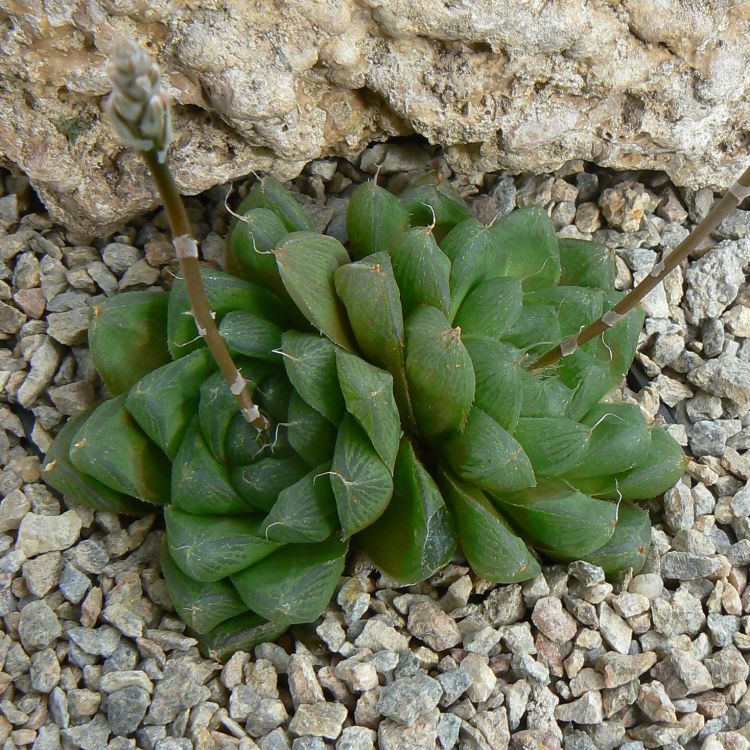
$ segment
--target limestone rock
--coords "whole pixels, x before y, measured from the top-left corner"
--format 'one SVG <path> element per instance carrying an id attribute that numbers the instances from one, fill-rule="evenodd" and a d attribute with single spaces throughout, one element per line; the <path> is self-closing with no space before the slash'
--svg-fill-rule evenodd
<path id="1" fill-rule="evenodd" d="M 254 170 L 269 170 L 286 179 L 298 174 L 305 162 L 320 156 L 355 155 L 367 144 L 390 135 L 416 132 L 447 147 L 447 158 L 462 172 L 502 169 L 540 173 L 575 157 L 618 169 L 664 169 L 678 185 L 727 187 L 744 166 L 742 129 L 748 118 L 749 17 L 738 7 L 676 0 L 626 0 L 616 6 L 600 2 L 494 3 L 447 4 L 439 0 L 332 0 L 325 2 L 290 0 L 281 6 L 271 0 L 196 0 L 190 3 L 41 3 L 10 4 L 0 60 L 0 161 L 25 171 L 51 212 L 78 234 L 104 234 L 158 201 L 139 158 L 121 147 L 102 115 L 102 98 L 110 89 L 103 67 L 116 33 L 133 35 L 157 57 L 175 105 L 175 138 L 171 153 L 180 190 L 191 195 Z"/>

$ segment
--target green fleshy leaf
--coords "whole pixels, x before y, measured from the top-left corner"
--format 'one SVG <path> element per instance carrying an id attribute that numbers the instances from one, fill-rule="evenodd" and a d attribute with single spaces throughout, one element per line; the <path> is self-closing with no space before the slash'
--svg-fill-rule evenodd
<path id="1" fill-rule="evenodd" d="M 474 407 L 471 411 L 464 429 L 446 440 L 441 449 L 442 455 L 460 478 L 490 492 L 507 492 L 533 486 L 536 481 L 531 463 L 519 442 L 498 423 L 479 408 Z"/>
<path id="2" fill-rule="evenodd" d="M 127 396 L 125 406 L 141 428 L 172 460 L 175 456 L 188 426 L 195 414 L 198 407 L 201 385 L 215 369 L 215 362 L 207 349 L 202 349 L 151 372 L 135 384 Z"/>
<path id="3" fill-rule="evenodd" d="M 220 661 L 225 661 L 239 651 L 249 652 L 259 644 L 274 641 L 287 630 L 287 625 L 268 621 L 256 614 L 248 611 L 244 614 L 237 616 L 222 623 L 209 632 L 199 636 L 201 651 L 208 658 Z"/>
<path id="4" fill-rule="evenodd" d="M 395 464 L 393 496 L 382 516 L 356 536 L 356 545 L 383 571 L 397 580 L 407 583 L 416 583 L 429 577 L 450 562 L 455 551 L 456 543 L 448 512 L 439 490 L 433 479 L 416 457 L 408 439 L 403 437 Z"/>
<path id="5" fill-rule="evenodd" d="M 641 462 L 631 469 L 621 473 L 580 479 L 576 478 L 567 481 L 584 493 L 610 500 L 638 500 L 661 496 L 679 481 L 686 469 L 689 460 L 679 445 L 663 428 L 653 428 L 647 456 Z"/>
<path id="6" fill-rule="evenodd" d="M 244 311 L 234 311 L 227 314 L 220 324 L 219 331 L 227 346 L 233 355 L 238 355 L 270 361 L 276 361 L 280 358 L 277 352 L 281 344 L 282 328 L 258 315 Z"/>
<path id="7" fill-rule="evenodd" d="M 269 416 L 273 423 L 279 424 L 284 421 L 288 413 L 288 407 L 293 388 L 284 372 L 279 370 L 264 378 L 257 387 L 254 395 L 258 405 L 262 412 Z M 278 433 L 268 441 L 271 442 L 278 437 Z"/>
<path id="8" fill-rule="evenodd" d="M 604 346 L 600 340 L 595 342 L 594 353 L 583 349 L 577 350 L 560 361 L 557 370 L 560 380 L 573 390 L 573 395 L 567 407 L 567 415 L 574 419 L 579 419 L 590 410 L 607 394 L 621 382 L 622 375 L 614 372 L 608 361 L 603 358 Z"/>
<path id="9" fill-rule="evenodd" d="M 471 358 L 476 380 L 476 395 L 475 404 L 507 430 L 514 433 L 520 415 L 523 401 L 523 393 L 522 380 L 525 373 L 520 366 L 522 359 L 521 352 L 512 346 L 489 338 L 468 335 L 462 338 Z"/>
<path id="10" fill-rule="evenodd" d="M 287 423 L 287 437 L 290 444 L 299 456 L 312 468 L 329 459 L 333 454 L 337 433 L 333 424 L 305 402 L 295 390 L 289 404 Z"/>
<path id="11" fill-rule="evenodd" d="M 502 336 L 502 340 L 526 352 L 531 359 L 541 355 L 562 339 L 555 307 L 551 304 L 533 300 L 526 297 L 524 302 L 520 316 L 516 321 Z"/>
<path id="12" fill-rule="evenodd" d="M 614 577 L 631 568 L 634 574 L 639 573 L 645 563 L 651 545 L 651 524 L 648 513 L 628 503 L 622 503 L 619 508 L 619 516 L 613 535 L 604 546 L 587 554 L 585 560 L 602 568 L 607 576 Z"/>
<path id="13" fill-rule="evenodd" d="M 447 257 L 438 246 L 430 230 L 422 227 L 416 227 L 401 234 L 391 247 L 390 252 L 394 275 L 398 285 L 403 312 L 407 316 L 418 305 L 429 305 L 439 309 L 447 316 L 449 312 L 450 300 L 449 278 L 451 265 Z"/>
<path id="14" fill-rule="evenodd" d="M 524 291 L 531 291 L 552 286 L 559 283 L 561 272 L 559 251 L 554 226 L 544 210 L 540 206 L 515 210 L 494 223 L 491 229 L 494 241 L 508 254 L 508 264 L 506 274 L 522 280 Z"/>
<path id="15" fill-rule="evenodd" d="M 388 370 L 394 378 L 394 395 L 404 414 L 411 414 L 411 407 L 406 380 L 404 356 L 404 325 L 399 288 L 396 282 L 389 253 L 381 252 L 371 255 L 359 262 L 348 264 L 338 269 L 334 275 L 337 294 L 343 302 L 358 345 L 368 360 L 377 366 Z"/>
<path id="16" fill-rule="evenodd" d="M 336 443 L 331 472 L 331 484 L 335 497 L 344 539 L 370 525 L 383 513 L 391 497 L 393 489 L 393 481 L 391 473 L 377 453 L 366 435 L 351 415 L 346 415 L 342 421 Z"/>
<path id="17" fill-rule="evenodd" d="M 282 338 L 283 363 L 290 382 L 299 395 L 311 406 L 335 425 L 339 423 L 345 411 L 344 399 L 339 386 L 336 359 L 336 348 L 330 341 L 315 334 L 302 334 L 295 331 L 287 331 Z"/>
<path id="18" fill-rule="evenodd" d="M 233 485 L 243 500 L 254 509 L 266 512 L 270 511 L 278 496 L 283 490 L 297 482 L 307 474 L 308 468 L 299 457 L 294 456 L 282 458 L 264 457 L 250 465 L 231 468 L 231 476 Z"/>
<path id="19" fill-rule="evenodd" d="M 339 525 L 336 504 L 329 477 L 330 462 L 319 465 L 298 481 L 280 492 L 276 501 L 262 524 L 260 532 L 267 538 L 278 542 L 289 543 L 319 542 L 329 538 Z"/>
<path id="20" fill-rule="evenodd" d="M 347 548 L 346 544 L 332 539 L 318 544 L 289 545 L 231 578 L 246 605 L 252 610 L 269 620 L 289 624 L 311 622 L 319 616 L 328 604 L 343 572 Z"/>
<path id="21" fill-rule="evenodd" d="M 471 359 L 460 337 L 460 331 L 451 327 L 443 313 L 433 307 L 421 306 L 412 313 L 406 324 L 407 349 L 406 370 L 413 407 L 420 430 L 430 440 L 442 434 L 460 429 L 466 420 L 475 395 L 475 379 Z"/>
<path id="22" fill-rule="evenodd" d="M 558 321 L 560 336 L 565 337 L 578 333 L 581 329 L 600 318 L 604 311 L 604 295 L 602 291 L 578 286 L 557 286 L 524 295 L 524 304 L 533 305 L 539 304 L 553 307 Z"/>
<path id="23" fill-rule="evenodd" d="M 447 472 L 440 470 L 439 481 L 456 527 L 461 548 L 474 572 L 488 580 L 501 583 L 509 583 L 529 580 L 541 573 L 539 565 L 524 543 L 513 531 L 499 512 L 477 488 L 463 483 Z"/>
<path id="24" fill-rule="evenodd" d="M 520 417 L 536 417 L 571 416 L 568 412 L 571 402 L 574 397 L 574 392 L 563 383 L 555 377 L 544 378 L 520 368 L 519 375 L 523 394 Z"/>
<path id="25" fill-rule="evenodd" d="M 502 510 L 532 545 L 554 559 L 579 559 L 590 552 L 603 546 L 612 536 L 617 520 L 617 505 L 606 501 L 593 499 L 560 482 L 552 480 L 540 480 L 538 486 L 517 492 L 493 495 Z"/>
<path id="26" fill-rule="evenodd" d="M 237 213 L 243 215 L 252 209 L 263 208 L 272 211 L 279 219 L 289 232 L 309 230 L 312 226 L 311 221 L 306 212 L 289 191 L 272 175 L 268 174 L 255 184 L 238 208 Z"/>
<path id="27" fill-rule="evenodd" d="M 610 366 L 620 377 L 624 378 L 634 359 L 636 353 L 640 333 L 643 329 L 645 314 L 643 308 L 637 307 L 626 314 L 625 318 L 616 325 L 603 333 L 602 337 L 608 346 L 607 355 Z M 604 309 L 609 309 L 619 302 L 625 295 L 619 292 L 610 292 L 605 294 Z"/>
<path id="28" fill-rule="evenodd" d="M 632 468 L 647 458 L 651 440 L 651 435 L 648 425 L 639 408 L 633 404 L 607 403 L 597 405 L 581 419 L 582 423 L 590 428 L 591 436 L 589 448 L 578 466 L 564 474 L 568 478 L 583 478 L 615 474 Z"/>
<path id="29" fill-rule="evenodd" d="M 214 516 L 210 518 L 186 513 L 174 508 L 164 510 L 169 551 L 173 560 L 186 575 L 195 580 L 205 582 L 215 582 L 242 570 L 275 551 L 282 545 L 263 537 L 262 516 Z"/>
<path id="30" fill-rule="evenodd" d="M 103 301 L 93 307 L 88 332 L 89 348 L 97 370 L 111 393 L 115 396 L 125 392 L 145 375 L 170 361 L 169 351 L 167 345 L 167 316 L 168 294 L 164 292 L 144 292 L 128 292 Z"/>
<path id="31" fill-rule="evenodd" d="M 454 227 L 467 219 L 471 218 L 471 213 L 465 202 L 451 185 L 443 181 L 440 175 L 432 173 L 417 179 L 405 190 L 398 197 L 409 212 L 411 226 L 434 226 L 433 231 L 439 241 Z"/>
<path id="32" fill-rule="evenodd" d="M 226 451 L 227 463 L 233 466 L 242 466 L 250 464 L 263 457 L 286 458 L 294 453 L 288 442 L 287 426 L 273 419 L 269 430 L 262 431 L 249 424 L 242 414 L 238 412 L 232 419 L 227 430 L 226 441 Z"/>
<path id="33" fill-rule="evenodd" d="M 275 295 L 267 290 L 219 270 L 202 267 L 200 272 L 208 303 L 218 325 L 228 312 L 242 310 L 261 316 L 283 327 L 288 327 L 293 321 L 283 302 Z M 170 292 L 168 312 L 168 335 L 169 349 L 173 358 L 177 359 L 205 346 L 203 339 L 199 336 L 184 280 L 178 275 Z"/>
<path id="34" fill-rule="evenodd" d="M 222 373 L 218 371 L 207 378 L 201 386 L 198 414 L 202 435 L 215 458 L 222 463 L 227 463 L 226 441 L 230 425 L 239 412 L 239 406 Z M 248 391 L 252 394 L 260 381 L 267 377 L 273 370 L 271 365 L 256 360 L 236 363 L 247 383 Z"/>
<path id="35" fill-rule="evenodd" d="M 181 619 L 194 631 L 200 634 L 209 632 L 221 623 L 246 611 L 246 607 L 234 588 L 227 580 L 208 583 L 194 580 L 183 573 L 171 557 L 165 540 L 161 552 L 161 567 L 168 593 Z"/>
<path id="36" fill-rule="evenodd" d="M 646 458 L 631 469 L 617 476 L 617 484 L 618 496 L 626 500 L 647 498 L 660 496 L 675 485 L 686 471 L 689 460 L 678 443 L 662 428 L 656 427 L 651 430 L 651 439 Z"/>
<path id="37" fill-rule="evenodd" d="M 481 282 L 497 277 L 504 276 L 507 268 L 507 254 L 495 241 L 489 227 L 485 227 L 472 217 L 455 226 L 440 243 L 441 248 L 451 262 L 450 283 L 451 302 L 449 319 L 454 320 L 456 313 L 471 289 Z"/>
<path id="38" fill-rule="evenodd" d="M 67 504 L 82 505 L 98 510 L 135 515 L 139 515 L 151 512 L 152 506 L 139 502 L 133 498 L 116 491 L 77 469 L 70 460 L 69 453 L 72 444 L 77 441 L 77 434 L 89 416 L 88 411 L 70 418 L 54 440 L 45 457 L 42 478 L 48 485 L 62 494 Z"/>
<path id="39" fill-rule="evenodd" d="M 79 429 L 69 451 L 70 460 L 75 468 L 116 491 L 150 503 L 165 504 L 170 500 L 170 465 L 166 457 L 144 434 L 125 407 L 125 394 L 97 406 Z"/>
<path id="40" fill-rule="evenodd" d="M 341 351 L 336 351 L 336 360 L 338 377 L 347 412 L 353 416 L 367 435 L 378 454 L 389 469 L 393 470 L 398 450 L 401 431 L 400 417 L 393 393 L 393 379 L 390 373 L 374 366 L 357 356 Z"/>
<path id="41" fill-rule="evenodd" d="M 589 241 L 569 238 L 559 238 L 558 243 L 561 266 L 561 273 L 560 284 L 564 285 L 573 284 L 592 288 L 607 289 L 613 289 L 616 275 L 615 255 L 602 244 Z"/>
<path id="42" fill-rule="evenodd" d="M 231 272 L 269 289 L 280 296 L 286 294 L 280 277 L 272 250 L 285 235 L 287 230 L 283 223 L 275 213 L 266 208 L 253 208 L 244 213 L 244 219 L 235 222 L 227 240 L 226 253 L 227 269 Z"/>
<path id="43" fill-rule="evenodd" d="M 588 427 L 565 417 L 554 417 L 550 418 L 520 418 L 514 435 L 528 456 L 536 473 L 542 476 L 556 477 L 578 465 L 588 449 L 590 432 Z"/>
<path id="44" fill-rule="evenodd" d="M 252 510 L 235 491 L 226 466 L 216 460 L 202 436 L 197 417 L 190 425 L 172 466 L 172 507 L 191 513 L 202 515 L 217 515 L 237 513 L 247 513 Z"/>
<path id="45" fill-rule="evenodd" d="M 378 185 L 372 180 L 359 185 L 351 195 L 347 211 L 347 231 L 352 257 L 359 260 L 372 254 L 388 250 L 399 236 L 409 228 L 409 214 L 397 197 Z"/>
<path id="46" fill-rule="evenodd" d="M 478 335 L 493 338 L 500 338 L 515 326 L 522 312 L 523 299 L 520 280 L 512 278 L 492 278 L 474 287 L 466 296 L 458 310 L 453 325 L 460 326 L 463 335 Z"/>
<path id="47" fill-rule="evenodd" d="M 306 319 L 318 330 L 337 344 L 348 350 L 354 349 L 352 337 L 345 311 L 335 292 L 334 273 L 341 266 L 351 261 L 342 244 L 334 238 L 309 232 L 295 232 L 286 236 L 274 251 L 279 272 L 287 292 Z"/>
<path id="48" fill-rule="evenodd" d="M 276 370 L 262 380 L 255 390 L 253 396 L 260 409 L 270 420 L 270 428 L 261 431 L 255 426 L 248 423 L 242 414 L 237 413 L 230 422 L 226 439 L 226 451 L 228 463 L 232 465 L 244 465 L 252 463 L 264 456 L 281 458 L 294 454 L 288 442 L 287 430 L 285 422 L 293 389 L 283 370 Z"/>

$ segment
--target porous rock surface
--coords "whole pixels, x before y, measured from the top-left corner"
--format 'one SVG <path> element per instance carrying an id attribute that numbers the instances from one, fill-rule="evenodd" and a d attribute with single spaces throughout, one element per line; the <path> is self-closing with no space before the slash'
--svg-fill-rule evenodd
<path id="1" fill-rule="evenodd" d="M 727 188 L 747 157 L 742 128 L 749 114 L 748 83 L 750 8 L 730 0 L 625 0 L 621 2 L 549 0 L 451 2 L 428 0 L 192 0 L 180 4 L 163 0 L 79 0 L 3 2 L 0 14 L 0 160 L 27 173 L 53 216 L 81 234 L 103 234 L 157 202 L 139 159 L 121 147 L 101 115 L 102 99 L 109 89 L 103 66 L 117 32 L 135 37 L 156 55 L 177 105 L 173 161 L 181 191 L 192 194 L 255 170 L 269 170 L 286 179 L 299 173 L 304 163 L 322 155 L 355 155 L 369 142 L 414 131 L 446 147 L 451 165 L 464 172 L 504 169 L 540 173 L 575 157 L 618 169 L 664 169 L 678 186 Z"/>

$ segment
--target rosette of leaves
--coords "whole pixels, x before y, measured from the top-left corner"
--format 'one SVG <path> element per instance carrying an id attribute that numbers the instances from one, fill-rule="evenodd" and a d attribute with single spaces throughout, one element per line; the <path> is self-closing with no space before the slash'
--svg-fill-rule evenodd
<path id="1" fill-rule="evenodd" d="M 612 574 L 642 565 L 651 539 L 648 515 L 632 502 L 661 494 L 681 477 L 686 459 L 666 431 L 651 429 L 635 405 L 601 401 L 622 379 L 633 358 L 644 315 L 636 309 L 602 335 L 539 372 L 530 367 L 535 357 L 600 317 L 616 302 L 613 256 L 595 243 L 558 238 L 542 208 L 521 209 L 483 227 L 451 187 L 427 178 L 397 196 L 369 181 L 353 191 L 347 214 L 348 243 L 310 231 L 311 221 L 293 197 L 270 176 L 255 186 L 241 205 L 227 242 L 227 272 L 203 269 L 203 283 L 221 333 L 270 426 L 262 432 L 247 423 L 200 337 L 180 278 L 170 292 L 130 292 L 105 301 L 93 311 L 89 333 L 91 355 L 113 398 L 67 423 L 48 453 L 44 477 L 71 502 L 130 514 L 163 507 L 166 529 L 162 560 L 165 579 L 178 613 L 209 651 L 221 655 L 275 636 L 291 625 L 316 620 L 334 593 L 351 547 L 363 552 L 384 572 L 403 583 L 425 580 L 452 559 L 458 546 L 477 575 L 496 582 L 520 582 L 539 574 L 539 560 L 589 560 Z"/>

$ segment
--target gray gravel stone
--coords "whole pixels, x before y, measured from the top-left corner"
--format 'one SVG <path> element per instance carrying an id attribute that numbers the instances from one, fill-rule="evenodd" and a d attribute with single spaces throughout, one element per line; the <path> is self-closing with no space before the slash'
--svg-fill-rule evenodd
<path id="1" fill-rule="evenodd" d="M 107 699 L 107 718 L 112 732 L 116 735 L 127 735 L 136 731 L 143 719 L 150 704 L 150 696 L 148 692 L 138 687 L 131 686 L 112 692 Z"/>
<path id="2" fill-rule="evenodd" d="M 182 737 L 166 737 L 157 741 L 154 747 L 154 750 L 194 750 L 192 741 L 190 739 Z"/>
<path id="3" fill-rule="evenodd" d="M 461 668 L 468 673 L 472 681 L 472 685 L 467 692 L 469 699 L 475 702 L 481 702 L 488 699 L 494 688 L 497 682 L 497 678 L 493 671 L 489 666 L 487 657 L 474 653 L 470 653 L 461 661 Z"/>
<path id="4" fill-rule="evenodd" d="M 750 671 L 747 662 L 739 651 L 734 646 L 730 645 L 723 648 L 705 659 L 704 664 L 710 675 L 714 688 L 723 688 L 733 683 L 746 680 Z"/>
<path id="5" fill-rule="evenodd" d="M 64 550 L 73 545 L 78 538 L 82 525 L 80 516 L 74 511 L 70 510 L 59 516 L 43 516 L 32 513 L 27 513 L 21 522 L 16 543 L 16 548 L 25 554 L 27 558 L 47 552 Z"/>
<path id="6" fill-rule="evenodd" d="M 443 689 L 443 694 L 440 700 L 440 705 L 447 708 L 457 701 L 472 684 L 472 678 L 465 670 L 459 667 L 442 673 L 437 675 L 437 679 Z"/>
<path id="7" fill-rule="evenodd" d="M 47 316 L 48 333 L 51 338 L 63 345 L 70 346 L 85 343 L 88 326 L 88 310 L 84 307 L 80 307 L 65 312 L 51 313 Z"/>
<path id="8" fill-rule="evenodd" d="M 73 604 L 79 604 L 83 599 L 87 592 L 91 587 L 91 581 L 87 576 L 70 563 L 66 563 L 60 575 L 59 588 L 67 600 Z"/>
<path id="9" fill-rule="evenodd" d="M 292 745 L 292 750 L 325 750 L 330 747 L 321 737 L 315 736 L 302 736 L 304 737 L 299 737 L 293 740 Z"/>
<path id="10" fill-rule="evenodd" d="M 47 648 L 32 655 L 31 659 L 30 672 L 31 686 L 40 693 L 49 693 L 56 687 L 60 680 L 61 672 L 60 665 L 56 653 L 52 649 Z"/>
<path id="11" fill-rule="evenodd" d="M 750 242 L 745 239 L 737 241 L 722 241 L 709 253 L 690 265 L 685 275 L 687 286 L 685 297 L 686 301 L 686 313 L 689 322 L 698 323 L 705 318 L 718 318 L 735 299 L 744 280 L 742 268 L 750 257 Z"/>
<path id="12" fill-rule="evenodd" d="M 30 501 L 20 489 L 16 489 L 7 494 L 0 504 L 0 532 L 4 532 L 17 529 L 31 507 Z"/>
<path id="13" fill-rule="evenodd" d="M 707 616 L 706 620 L 712 643 L 719 648 L 723 648 L 731 644 L 735 633 L 739 631 L 740 627 L 740 617 L 731 615 L 724 615 L 712 613 Z"/>
<path id="14" fill-rule="evenodd" d="M 434 748 L 437 737 L 437 729 L 440 713 L 436 708 L 421 715 L 413 725 L 406 726 L 389 719 L 383 720 L 378 727 L 378 744 L 379 750 L 415 750 L 425 748 Z"/>
<path id="15" fill-rule="evenodd" d="M 153 691 L 153 684 L 146 673 L 141 670 L 120 670 L 107 672 L 102 675 L 99 686 L 100 690 L 105 693 L 112 693 L 123 689 L 127 687 L 138 687 L 149 693 Z M 133 655 L 133 666 L 135 661 L 135 655 Z"/>
<path id="16" fill-rule="evenodd" d="M 445 613 L 434 603 L 427 601 L 421 601 L 412 605 L 409 610 L 407 626 L 410 633 L 424 642 L 435 651 L 442 651 L 453 647 L 461 641 L 461 634 L 455 621 Z"/>
<path id="17" fill-rule="evenodd" d="M 633 632 L 631 627 L 618 615 L 614 611 L 606 602 L 602 602 L 599 608 L 599 613 L 600 631 L 605 640 L 609 643 L 614 650 L 621 654 L 628 654 L 631 645 Z"/>
<path id="18" fill-rule="evenodd" d="M 291 745 L 288 737 L 285 731 L 280 727 L 275 729 L 265 736 L 258 740 L 258 747 L 262 750 L 291 750 Z"/>
<path id="19" fill-rule="evenodd" d="M 368 648 L 373 651 L 384 650 L 382 649 L 398 652 L 404 651 L 408 649 L 409 639 L 400 633 L 392 626 L 379 619 L 371 618 L 365 622 L 363 630 L 355 640 L 355 646 L 361 649 Z"/>
<path id="20" fill-rule="evenodd" d="M 59 552 L 50 552 L 25 562 L 23 566 L 23 575 L 26 586 L 31 594 L 40 598 L 45 596 L 51 589 L 57 585 L 61 568 L 61 556 Z"/>
<path id="21" fill-rule="evenodd" d="M 709 393 L 719 397 L 731 399 L 741 412 L 746 412 L 750 406 L 750 370 L 745 363 L 734 357 L 725 355 L 716 359 L 710 360 L 688 372 L 687 379 L 692 383 Z"/>
<path id="22" fill-rule="evenodd" d="M 675 649 L 653 668 L 652 675 L 662 683 L 671 699 L 677 699 L 709 690 L 713 687 L 713 682 L 709 671 L 700 661 L 690 654 L 679 649 Z"/>
<path id="23" fill-rule="evenodd" d="M 19 635 L 24 648 L 30 652 L 47 648 L 52 642 L 62 634 L 62 627 L 56 614 L 44 600 L 31 601 L 21 611 L 19 626 Z"/>
<path id="24" fill-rule="evenodd" d="M 111 656 L 119 645 L 121 636 L 115 629 L 107 625 L 104 625 L 96 629 L 83 627 L 76 627 L 66 631 L 67 637 L 86 653 L 91 655 L 107 657 Z"/>
<path id="25" fill-rule="evenodd" d="M 602 655 L 600 667 L 604 676 L 604 687 L 609 688 L 615 688 L 627 683 L 648 671 L 657 661 L 657 654 L 648 650 L 640 654 L 630 655 L 609 652 Z"/>
<path id="26" fill-rule="evenodd" d="M 381 714 L 404 725 L 410 726 L 416 722 L 420 714 L 435 707 L 443 694 L 443 689 L 438 681 L 424 674 L 420 674 L 412 677 L 402 678 L 382 688 L 378 701 L 378 709 Z"/>
<path id="27" fill-rule="evenodd" d="M 64 691 L 60 687 L 56 687 L 50 692 L 48 704 L 51 717 L 57 726 L 63 729 L 68 728 L 70 720 L 68 706 L 68 700 Z"/>
<path id="28" fill-rule="evenodd" d="M 121 243 L 111 243 L 102 248 L 102 259 L 109 269 L 115 274 L 119 276 L 125 273 L 130 267 L 136 263 L 139 258 L 140 254 L 138 249 L 129 245 Z"/>
<path id="29" fill-rule="evenodd" d="M 315 673 L 312 660 L 309 656 L 301 654 L 293 654 L 290 659 L 288 671 L 288 680 L 290 692 L 295 708 L 301 704 L 321 702 L 325 700 L 322 689 Z"/>
<path id="30" fill-rule="evenodd" d="M 30 750 L 60 750 L 61 746 L 60 730 L 59 727 L 53 724 L 45 724 L 39 728 L 36 738 Z"/>
<path id="31" fill-rule="evenodd" d="M 563 609 L 560 599 L 553 597 L 543 597 L 536 602 L 533 610 L 531 619 L 538 629 L 548 638 L 556 643 L 566 643 L 574 637 L 577 631 L 577 625 L 575 620 L 568 612 Z"/>
<path id="32" fill-rule="evenodd" d="M 369 728 L 357 726 L 350 726 L 344 728 L 336 744 L 336 750 L 375 750 L 375 741 L 377 736 L 376 732 Z"/>
<path id="33" fill-rule="evenodd" d="M 62 736 L 76 747 L 82 750 L 102 750 L 106 745 L 108 739 L 111 733 L 111 730 L 105 717 L 101 714 L 97 714 L 90 722 L 63 730 Z"/>
<path id="34" fill-rule="evenodd" d="M 347 708 L 339 703 L 330 703 L 320 702 L 311 704 L 303 704 L 298 707 L 289 724 L 289 731 L 299 736 L 306 735 L 335 739 L 340 735 L 343 724 L 347 716 Z"/>
<path id="35" fill-rule="evenodd" d="M 488 623 L 494 627 L 513 624 L 522 619 L 526 610 L 521 586 L 517 584 L 512 584 L 493 589 L 485 598 L 482 603 L 482 612 Z"/>
<path id="36" fill-rule="evenodd" d="M 673 724 L 677 722 L 675 707 L 662 684 L 657 679 L 651 682 L 641 685 L 638 695 L 637 704 L 647 717 L 653 721 Z"/>
<path id="37" fill-rule="evenodd" d="M 573 722 L 584 725 L 591 724 L 599 724 L 603 719 L 603 714 L 601 694 L 598 690 L 593 690 L 585 692 L 580 698 L 570 703 L 558 705 L 555 709 L 555 716 L 558 721 L 567 722 Z"/>
<path id="38" fill-rule="evenodd" d="M 720 560 L 712 556 L 685 552 L 670 551 L 666 553 L 662 559 L 661 568 L 662 575 L 666 578 L 678 580 L 690 580 L 709 577 L 719 571 L 722 564 Z"/>

